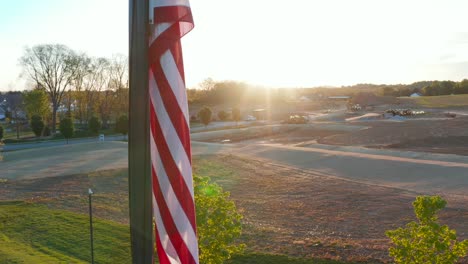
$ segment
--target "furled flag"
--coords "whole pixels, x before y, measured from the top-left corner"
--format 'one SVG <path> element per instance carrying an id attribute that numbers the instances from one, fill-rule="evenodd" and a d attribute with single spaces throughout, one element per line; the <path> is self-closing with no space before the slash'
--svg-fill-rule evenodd
<path id="1" fill-rule="evenodd" d="M 155 235 L 160 263 L 198 263 L 198 245 L 197 240 L 191 158 L 188 109 L 185 85 L 181 43 L 181 38 L 193 28 L 193 21 L 188 0 L 150 0 L 150 5 L 149 70 L 150 117 L 151 137 L 150 135 L 153 191 L 153 213 L 156 223 L 156 230 Z"/>

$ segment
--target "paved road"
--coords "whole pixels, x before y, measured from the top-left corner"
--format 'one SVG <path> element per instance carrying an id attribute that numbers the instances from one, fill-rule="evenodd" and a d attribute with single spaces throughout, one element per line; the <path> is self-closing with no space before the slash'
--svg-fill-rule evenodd
<path id="1" fill-rule="evenodd" d="M 350 147 L 334 147 L 319 145 L 315 147 L 299 147 L 279 145 L 260 144 L 242 145 L 237 144 L 227 145 L 209 143 L 193 142 L 193 154 L 230 154 L 247 156 L 264 159 L 277 163 L 310 171 L 318 175 L 337 177 L 357 181 L 394 187 L 425 193 L 447 193 L 458 195 L 467 196 L 468 184 L 468 157 L 464 156 L 398 151 L 375 150 L 361 149 Z"/>
<path id="2" fill-rule="evenodd" d="M 37 142 L 26 143 L 6 144 L 0 147 L 0 151 L 5 151 L 3 152 L 18 150 L 35 148 L 48 147 L 59 146 L 67 144 L 67 140 L 51 140 L 47 141 Z M 99 142 L 99 137 L 95 137 L 91 138 L 86 138 L 70 139 L 68 144 L 76 144 L 86 143 Z M 120 135 L 114 135 L 112 136 L 105 136 L 105 141 L 120 141 L 124 140 L 124 136 Z"/>

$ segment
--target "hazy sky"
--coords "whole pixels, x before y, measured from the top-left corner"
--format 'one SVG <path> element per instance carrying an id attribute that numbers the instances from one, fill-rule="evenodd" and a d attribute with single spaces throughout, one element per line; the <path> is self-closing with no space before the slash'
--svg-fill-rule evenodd
<path id="1" fill-rule="evenodd" d="M 468 1 L 366 0 L 191 0 L 195 29 L 184 38 L 184 47 L 187 87 L 193 87 L 204 79 L 210 77 L 216 80 L 240 80 L 259 85 L 278 87 L 306 87 L 322 85 L 350 85 L 358 83 L 409 83 L 420 80 L 447 79 L 458 81 L 468 77 L 468 24 L 466 20 Z M 18 77 L 21 71 L 17 59 L 22 55 L 24 47 L 45 43 L 63 43 L 76 50 L 86 52 L 93 56 L 110 56 L 116 53 L 128 54 L 128 0 L 0 0 L 0 90 L 20 89 L 24 87 L 23 79 Z"/>

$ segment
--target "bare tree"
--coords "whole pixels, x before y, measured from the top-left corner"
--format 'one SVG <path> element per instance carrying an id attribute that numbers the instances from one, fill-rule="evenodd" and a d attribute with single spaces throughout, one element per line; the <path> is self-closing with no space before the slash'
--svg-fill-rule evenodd
<path id="1" fill-rule="evenodd" d="M 115 92 L 115 98 L 114 111 L 117 116 L 129 114 L 128 113 L 128 60 L 126 56 L 122 55 L 115 55 L 110 59 L 109 78 L 110 76 L 109 88 Z"/>
<path id="2" fill-rule="evenodd" d="M 46 89 L 51 99 L 52 105 L 52 132 L 55 133 L 56 127 L 57 110 L 61 103 L 65 91 L 71 84 L 77 73 L 79 64 L 79 58 L 74 51 L 64 45 L 56 44 L 47 44 L 45 45 L 38 45 L 31 48 L 26 48 L 24 54 L 20 59 L 20 61 L 24 71 L 37 85 Z"/>

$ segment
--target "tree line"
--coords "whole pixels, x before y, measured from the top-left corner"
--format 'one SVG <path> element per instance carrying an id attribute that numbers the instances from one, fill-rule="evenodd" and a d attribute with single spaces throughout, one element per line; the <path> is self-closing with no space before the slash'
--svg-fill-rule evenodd
<path id="1" fill-rule="evenodd" d="M 26 118 L 33 124 L 41 121 L 45 124 L 42 133 L 50 129 L 52 133 L 56 133 L 58 119 L 70 118 L 84 127 L 88 127 L 90 119 L 98 119 L 104 128 L 108 128 L 110 123 L 122 116 L 126 116 L 128 112 L 128 58 L 123 55 L 115 55 L 110 58 L 98 57 L 92 57 L 84 53 L 75 51 L 64 45 L 58 44 L 44 44 L 25 49 L 23 55 L 19 60 L 23 70 L 22 77 L 28 80 L 32 89 L 22 92 L 10 92 L 2 95 L 6 105 L 7 117 L 19 126 L 20 120 Z"/>

